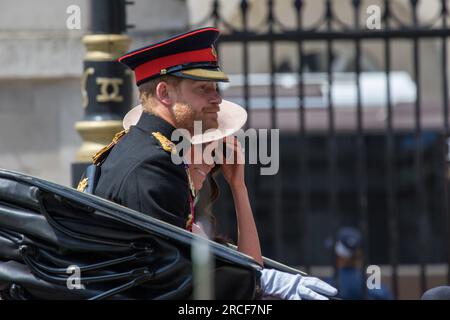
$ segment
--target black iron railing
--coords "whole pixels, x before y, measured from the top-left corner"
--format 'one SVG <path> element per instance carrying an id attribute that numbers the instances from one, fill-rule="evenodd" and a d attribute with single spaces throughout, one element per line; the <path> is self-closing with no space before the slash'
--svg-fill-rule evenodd
<path id="1" fill-rule="evenodd" d="M 276 0 L 258 1 L 240 1 L 240 20 L 237 24 L 224 18 L 221 12 L 221 2 L 216 0 L 203 20 L 192 27 L 210 24 L 218 27 L 223 31 L 219 44 L 220 49 L 229 44 L 240 44 L 242 49 L 242 97 L 244 105 L 251 114 L 255 112 L 252 103 L 250 76 L 250 45 L 257 43 L 267 44 L 270 81 L 266 87 L 272 129 L 280 127 L 281 118 L 277 104 L 276 61 L 276 45 L 282 41 L 295 45 L 298 57 L 297 80 L 298 136 L 293 147 L 298 150 L 298 160 L 294 169 L 299 175 L 288 179 L 298 179 L 297 219 L 293 225 L 298 227 L 298 255 L 302 257 L 300 263 L 308 267 L 314 260 L 310 242 L 315 231 L 307 227 L 312 214 L 313 191 L 311 186 L 314 178 L 310 172 L 312 151 L 310 135 L 315 133 L 307 130 L 306 86 L 306 61 L 305 43 L 322 41 L 325 45 L 327 91 L 326 96 L 327 126 L 323 129 L 326 145 L 326 180 L 321 182 L 327 190 L 328 229 L 335 232 L 344 221 L 340 213 L 340 204 L 339 141 L 340 131 L 336 126 L 336 110 L 331 89 L 334 85 L 333 50 L 335 43 L 344 40 L 352 44 L 354 52 L 354 68 L 356 92 L 355 116 L 356 128 L 350 134 L 354 139 L 354 198 L 358 220 L 356 224 L 364 236 L 364 265 L 371 263 L 371 219 L 370 173 L 368 167 L 370 151 L 367 144 L 373 131 L 365 130 L 361 80 L 363 51 L 362 46 L 365 41 L 377 40 L 383 44 L 386 103 L 384 107 L 385 120 L 384 127 L 377 131 L 383 142 L 379 166 L 383 172 L 383 205 L 387 215 L 386 236 L 389 245 L 385 248 L 392 271 L 392 287 L 394 294 L 398 297 L 398 268 L 401 261 L 401 219 L 399 201 L 405 201 L 401 194 L 399 175 L 399 136 L 405 133 L 397 130 L 394 124 L 395 103 L 392 99 L 391 75 L 393 68 L 393 42 L 400 39 L 410 41 L 412 45 L 412 78 L 416 86 L 415 101 L 412 107 L 414 118 L 413 126 L 405 131 L 412 135 L 414 143 L 412 157 L 413 188 L 408 194 L 421 222 L 432 220 L 438 215 L 443 224 L 442 235 L 443 258 L 450 269 L 450 220 L 448 187 L 447 140 L 449 136 L 447 43 L 450 32 L 447 24 L 448 8 L 445 0 L 426 1 L 440 6 L 433 18 L 427 22 L 419 21 L 419 6 L 424 2 L 417 0 L 410 0 L 408 9 L 411 16 L 399 18 L 399 14 L 393 9 L 393 1 L 386 0 L 377 2 L 382 13 L 380 29 L 369 30 L 361 19 L 361 13 L 374 1 L 348 0 L 353 14 L 351 21 L 343 21 L 335 12 L 344 1 L 323 0 L 323 11 L 316 21 L 309 26 L 305 26 L 305 8 L 315 1 L 296 0 L 289 3 L 295 14 L 295 27 L 289 27 L 275 11 Z M 433 160 L 425 156 L 424 135 L 430 131 L 423 128 L 424 111 L 421 63 L 430 58 L 421 54 L 420 45 L 422 39 L 434 39 L 441 43 L 440 76 L 442 94 L 439 118 L 440 123 L 430 130 L 440 135 L 436 143 L 438 163 L 438 171 L 432 178 L 428 178 L 428 167 Z M 285 226 L 291 223 L 283 212 L 286 191 L 283 171 L 287 168 L 280 167 L 280 173 L 272 178 L 253 177 L 252 196 L 254 203 L 259 201 L 257 196 L 262 184 L 270 183 L 270 220 L 263 220 L 270 223 L 270 240 L 262 239 L 263 244 L 271 242 L 271 255 L 278 260 L 293 252 L 287 249 L 283 236 Z M 420 284 L 422 292 L 427 288 L 426 268 L 433 246 L 424 227 L 419 226 L 417 247 L 420 270 Z M 249 27 L 249 21 L 252 6 L 265 6 L 266 16 L 258 27 Z M 440 205 L 431 205 L 433 197 L 427 187 L 428 180 L 437 178 Z M 254 118 L 250 117 L 246 127 L 252 127 Z M 255 214 L 258 220 L 261 216 L 257 208 Z M 450 271 L 446 279 L 450 284 Z M 260 225 L 260 230 L 269 227 Z"/>

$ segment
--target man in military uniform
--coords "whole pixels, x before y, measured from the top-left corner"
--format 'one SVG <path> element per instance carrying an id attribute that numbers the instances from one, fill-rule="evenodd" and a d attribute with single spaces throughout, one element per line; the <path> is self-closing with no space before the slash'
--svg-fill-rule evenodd
<path id="1" fill-rule="evenodd" d="M 134 71 L 142 105 L 144 112 L 136 125 L 131 127 L 129 131 L 116 137 L 115 142 L 96 155 L 96 162 L 101 165 L 101 173 L 95 188 L 94 194 L 177 226 L 190 230 L 193 218 L 193 204 L 188 172 L 184 164 L 175 164 L 171 158 L 173 142 L 169 140 L 174 130 L 180 128 L 186 129 L 193 135 L 194 121 L 201 121 L 203 129 L 217 128 L 217 115 L 221 98 L 217 91 L 217 81 L 228 81 L 227 77 L 220 69 L 215 51 L 213 46 L 219 34 L 216 28 L 203 28 L 179 35 L 155 44 L 130 52 L 119 58 L 120 62 L 128 66 Z"/>
<path id="2" fill-rule="evenodd" d="M 175 145 L 170 139 L 175 129 L 186 129 L 194 136 L 194 121 L 201 121 L 203 130 L 219 128 L 218 114 L 222 100 L 217 91 L 217 81 L 228 81 L 227 77 L 219 68 L 216 54 L 213 46 L 219 34 L 216 28 L 204 28 L 189 32 L 129 53 L 121 57 L 119 61 L 130 67 L 135 73 L 143 112 L 135 125 L 131 125 L 127 131 L 116 135 L 112 143 L 94 156 L 94 162 L 101 170 L 98 182 L 94 189 L 94 194 L 191 231 L 194 219 L 193 198 L 195 194 L 187 165 L 174 163 L 171 156 Z M 264 296 L 285 299 L 323 299 L 336 294 L 336 289 L 316 278 L 290 274 L 273 269 L 261 269 L 260 286 Z"/>

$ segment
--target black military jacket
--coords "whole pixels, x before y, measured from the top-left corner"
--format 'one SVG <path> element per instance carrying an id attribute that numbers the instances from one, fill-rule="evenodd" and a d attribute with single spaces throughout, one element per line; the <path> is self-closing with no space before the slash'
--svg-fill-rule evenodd
<path id="1" fill-rule="evenodd" d="M 129 132 L 123 136 L 110 152 L 102 164 L 100 177 L 95 188 L 94 194 L 182 228 L 186 228 L 186 223 L 190 212 L 189 187 L 187 174 L 183 164 L 175 164 L 171 158 L 171 153 L 163 149 L 160 143 L 151 133 L 158 132 L 169 139 L 175 128 L 167 122 L 159 117 L 144 112 L 136 126 L 131 126 Z"/>

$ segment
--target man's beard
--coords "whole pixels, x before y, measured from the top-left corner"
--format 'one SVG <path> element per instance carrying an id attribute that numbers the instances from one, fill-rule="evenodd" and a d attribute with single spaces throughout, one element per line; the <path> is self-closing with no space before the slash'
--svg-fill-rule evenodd
<path id="1" fill-rule="evenodd" d="M 217 121 L 206 121 L 202 118 L 205 116 L 201 110 L 199 111 L 195 109 L 189 104 L 184 102 L 180 102 L 175 104 L 173 108 L 175 119 L 177 123 L 177 128 L 183 128 L 187 130 L 193 135 L 194 129 L 194 121 L 201 121 L 202 127 L 203 132 L 209 129 L 218 127 Z"/>
<path id="2" fill-rule="evenodd" d="M 177 103 L 173 106 L 173 110 L 175 118 L 177 124 L 177 128 L 182 128 L 188 130 L 192 134 L 194 126 L 194 121 L 198 120 L 198 114 L 196 114 L 195 110 L 189 104 L 185 103 Z"/>

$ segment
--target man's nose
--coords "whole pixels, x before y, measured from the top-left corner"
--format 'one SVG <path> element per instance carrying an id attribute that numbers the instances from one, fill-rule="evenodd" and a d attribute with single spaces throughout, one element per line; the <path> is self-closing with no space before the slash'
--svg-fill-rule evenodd
<path id="1" fill-rule="evenodd" d="M 221 104 L 222 100 L 222 98 L 220 94 L 218 93 L 220 92 L 215 91 L 212 96 L 211 99 L 211 103 L 213 104 L 217 104 L 217 105 Z"/>

